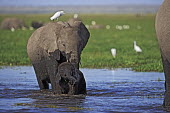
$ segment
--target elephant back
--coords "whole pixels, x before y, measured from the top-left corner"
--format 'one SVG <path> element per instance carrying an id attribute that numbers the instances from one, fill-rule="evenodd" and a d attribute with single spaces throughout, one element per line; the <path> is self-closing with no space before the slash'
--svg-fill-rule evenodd
<path id="1" fill-rule="evenodd" d="M 27 51 L 28 55 L 33 62 L 35 62 L 37 60 L 42 60 L 42 58 L 48 58 L 50 52 L 55 52 L 53 51 L 58 50 L 57 41 L 62 25 L 57 23 L 58 22 L 52 22 L 45 25 L 46 26 L 41 27 L 34 32 L 29 39 L 27 45 Z"/>

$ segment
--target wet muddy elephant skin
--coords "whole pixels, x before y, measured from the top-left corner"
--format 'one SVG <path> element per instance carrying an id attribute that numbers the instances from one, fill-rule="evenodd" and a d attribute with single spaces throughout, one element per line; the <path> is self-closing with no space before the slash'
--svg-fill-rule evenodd
<path id="1" fill-rule="evenodd" d="M 58 66 L 63 62 L 69 62 L 73 64 L 78 70 L 79 68 L 80 56 L 83 49 L 86 45 L 90 36 L 89 32 L 83 23 L 80 21 L 69 20 L 68 22 L 60 22 L 62 21 L 56 22 L 51 22 L 42 27 L 41 27 L 34 32 L 29 39 L 27 45 L 27 52 L 35 71 L 37 79 L 40 89 L 49 89 L 49 83 L 51 83 L 52 89 L 54 93 L 59 94 L 57 83 L 56 76 L 58 70 Z"/>
<path id="2" fill-rule="evenodd" d="M 159 10 L 158 11 L 156 18 L 156 30 L 158 41 L 159 44 L 162 57 L 163 67 L 164 67 L 165 79 L 165 91 L 166 89 L 165 94 L 164 103 L 164 107 L 170 107 L 170 0 L 164 0 L 164 1 Z"/>
<path id="3" fill-rule="evenodd" d="M 86 84 L 83 73 L 79 70 L 76 68 L 75 67 L 75 66 L 70 63 L 66 62 L 65 62 L 61 64 L 60 64 L 58 68 L 58 72 L 56 76 L 58 81 L 57 82 L 58 84 L 57 85 L 61 88 L 58 90 L 62 91 L 59 93 L 64 94 L 74 95 L 81 94 L 86 94 Z"/>

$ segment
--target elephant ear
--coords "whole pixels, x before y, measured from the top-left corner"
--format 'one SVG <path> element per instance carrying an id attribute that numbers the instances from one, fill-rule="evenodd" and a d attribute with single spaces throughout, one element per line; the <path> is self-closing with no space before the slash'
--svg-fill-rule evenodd
<path id="1" fill-rule="evenodd" d="M 83 21 L 81 21 L 77 19 L 71 19 L 67 22 L 71 25 L 70 26 L 77 28 L 79 36 L 80 36 L 80 47 L 82 51 L 83 49 L 86 45 L 90 36 L 90 34 L 88 30 L 82 22 Z"/>
<path id="2" fill-rule="evenodd" d="M 81 43 L 82 45 L 82 50 L 86 45 L 90 36 L 90 34 L 88 30 L 82 22 L 81 21 L 79 28 L 80 32 L 79 30 L 79 34 L 81 38 L 83 43 Z"/>
<path id="3" fill-rule="evenodd" d="M 60 33 L 60 31 L 63 26 L 63 25 L 57 22 L 55 23 L 49 23 L 41 28 L 42 29 L 39 34 L 40 34 L 39 37 L 40 38 L 42 39 L 40 40 L 39 41 L 39 46 L 45 50 L 46 50 L 47 54 L 48 52 L 49 57 L 54 58 L 52 59 L 60 60 L 60 54 L 61 54 L 58 47 L 58 43 L 57 43 Z"/>
<path id="4" fill-rule="evenodd" d="M 86 45 L 90 36 L 90 34 L 88 30 L 82 22 L 77 20 L 69 20 L 68 23 L 71 24 L 69 25 L 78 29 L 78 33 L 80 37 L 81 42 L 80 43 L 80 44 L 82 50 Z"/>

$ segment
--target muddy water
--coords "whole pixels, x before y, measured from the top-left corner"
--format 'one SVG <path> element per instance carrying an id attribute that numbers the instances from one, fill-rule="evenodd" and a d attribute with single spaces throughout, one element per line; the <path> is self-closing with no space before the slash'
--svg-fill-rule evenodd
<path id="1" fill-rule="evenodd" d="M 103 112 L 139 112 L 146 113 L 161 112 L 159 113 L 165 112 L 162 107 L 163 100 L 164 96 L 164 77 L 163 73 L 149 72 L 135 72 L 128 69 L 115 69 L 111 70 L 103 69 L 80 69 L 84 73 L 87 85 L 87 89 L 88 93 L 87 96 L 80 95 L 76 96 L 70 96 L 64 95 L 60 96 L 52 94 L 50 90 L 40 91 L 37 83 L 34 71 L 32 67 L 3 67 L 0 71 L 0 112 L 45 112 L 92 112 L 96 113 Z"/>

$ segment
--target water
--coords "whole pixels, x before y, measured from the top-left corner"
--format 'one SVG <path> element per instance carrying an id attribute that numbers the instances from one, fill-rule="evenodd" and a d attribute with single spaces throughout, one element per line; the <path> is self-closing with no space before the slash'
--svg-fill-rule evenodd
<path id="1" fill-rule="evenodd" d="M 165 112 L 162 106 L 164 96 L 164 74 L 155 72 L 135 72 L 128 69 L 115 69 L 111 70 L 103 69 L 80 69 L 84 73 L 87 85 L 87 96 L 80 95 L 74 96 L 69 96 L 65 95 L 59 96 L 52 94 L 51 90 L 40 91 L 38 86 L 33 68 L 29 66 L 24 67 L 3 67 L 3 69 L 0 69 L 0 112 L 92 112 L 96 113 L 103 112 L 140 112 L 145 113 L 158 112 L 162 113 Z"/>

